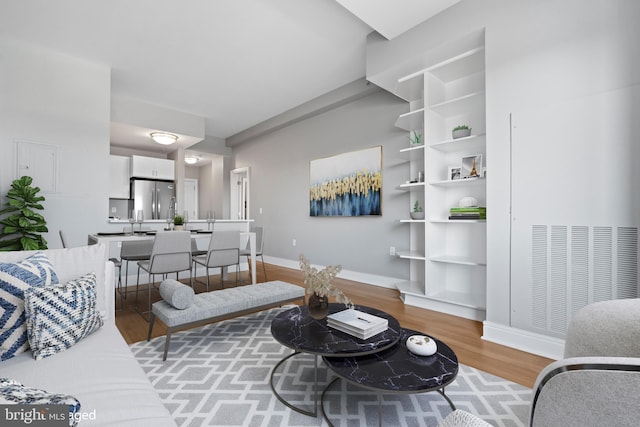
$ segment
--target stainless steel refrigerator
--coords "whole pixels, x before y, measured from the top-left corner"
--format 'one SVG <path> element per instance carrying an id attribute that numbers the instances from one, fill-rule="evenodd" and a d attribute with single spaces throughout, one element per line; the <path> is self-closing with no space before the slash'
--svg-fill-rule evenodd
<path id="1" fill-rule="evenodd" d="M 173 181 L 167 181 L 133 178 L 130 180 L 131 190 L 130 196 L 133 201 L 133 206 L 134 214 L 141 209 L 144 213 L 144 219 L 165 219 L 169 218 L 169 212 L 171 208 L 175 209 L 175 186 Z"/>

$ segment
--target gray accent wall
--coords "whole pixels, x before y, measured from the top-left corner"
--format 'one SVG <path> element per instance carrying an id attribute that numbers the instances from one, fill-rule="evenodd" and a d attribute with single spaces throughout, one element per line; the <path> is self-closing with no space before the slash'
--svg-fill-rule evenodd
<path id="1" fill-rule="evenodd" d="M 260 136 L 234 147 L 235 168 L 249 166 L 251 170 L 251 215 L 256 225 L 265 227 L 265 255 L 272 261 L 288 264 L 296 263 L 301 252 L 313 263 L 321 265 L 342 264 L 344 271 L 407 280 L 409 270 L 408 261 L 389 256 L 389 247 L 407 248 L 409 243 L 409 228 L 399 223 L 398 219 L 408 217 L 409 195 L 394 188 L 409 179 L 408 167 L 398 158 L 398 149 L 408 146 L 407 133 L 394 127 L 397 116 L 409 110 L 407 103 L 384 91 L 378 91 L 363 98 L 272 132 Z M 310 217 L 308 196 L 310 160 L 382 145 L 382 215 L 366 217 Z M 375 278 L 369 282 L 376 283 Z"/>

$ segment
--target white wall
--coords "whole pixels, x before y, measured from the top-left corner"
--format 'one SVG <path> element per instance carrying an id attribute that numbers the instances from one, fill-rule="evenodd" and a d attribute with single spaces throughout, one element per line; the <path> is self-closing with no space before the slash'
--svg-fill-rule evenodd
<path id="1" fill-rule="evenodd" d="M 257 138 L 234 147 L 235 167 L 251 166 L 251 208 L 250 217 L 255 219 L 255 225 L 265 227 L 265 253 L 267 259 L 297 268 L 299 254 L 304 253 L 311 262 L 319 265 L 342 264 L 344 270 L 377 277 L 363 279 L 386 285 L 389 277 L 404 279 L 408 277 L 408 262 L 389 256 L 389 246 L 408 247 L 408 228 L 399 224 L 398 219 L 407 217 L 408 198 L 398 204 L 398 198 L 409 197 L 406 193 L 395 191 L 395 187 L 409 178 L 404 167 L 400 167 L 397 159 L 398 149 L 407 146 L 406 133 L 393 126 L 398 115 L 408 110 L 407 104 L 387 93 L 380 91 L 356 101 Z M 309 185 L 309 161 L 379 145 L 383 146 L 382 216 L 360 217 L 310 217 L 308 193 Z M 294 238 L 297 246 L 291 245 Z"/>
<path id="2" fill-rule="evenodd" d="M 71 246 L 86 244 L 87 233 L 99 231 L 105 224 L 108 206 L 109 140 L 110 103 L 110 68 L 5 39 L 0 39 L 0 146 L 4 154 L 0 158 L 0 193 L 3 197 L 2 204 L 6 203 L 4 196 L 15 178 L 14 141 L 31 141 L 59 146 L 59 176 L 57 193 L 43 194 L 46 198 L 43 214 L 48 224 L 49 232 L 45 236 L 51 248 L 61 247 L 58 230 L 64 230 Z"/>
<path id="3" fill-rule="evenodd" d="M 488 228 L 487 284 L 487 325 L 508 328 L 511 322 L 510 287 L 510 268 L 511 246 L 522 243 L 510 239 L 511 205 L 510 113 L 538 110 L 562 104 L 568 101 L 619 88 L 627 88 L 640 82 L 640 52 L 635 45 L 640 38 L 640 27 L 636 24 L 640 13 L 640 2 L 633 0 L 551 0 L 533 1 L 489 0 L 483 1 L 465 0 L 389 43 L 374 35 L 369 38 L 367 60 L 367 75 L 380 73 L 405 61 L 415 61 L 429 49 L 478 29 L 485 27 L 486 72 L 487 165 L 489 178 L 487 182 Z M 511 340 L 512 344 L 536 351 L 535 345 L 544 346 L 543 340 L 536 342 L 525 336 L 517 343 L 519 331 L 503 331 L 505 335 L 499 339 Z M 531 165 L 533 173 L 545 173 L 545 165 Z M 605 144 L 625 144 L 638 142 L 606 140 Z M 610 169 L 612 174 L 616 173 L 615 165 L 600 165 Z M 559 347 L 552 343 L 549 349 L 555 352 Z M 639 198 L 637 191 L 628 197 Z"/>

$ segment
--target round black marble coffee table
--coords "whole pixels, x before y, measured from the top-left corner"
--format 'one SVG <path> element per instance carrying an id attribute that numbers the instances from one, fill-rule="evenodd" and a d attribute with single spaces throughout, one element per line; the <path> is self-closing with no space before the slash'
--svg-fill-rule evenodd
<path id="1" fill-rule="evenodd" d="M 388 329 L 366 340 L 363 340 L 327 326 L 326 319 L 316 320 L 310 317 L 306 306 L 299 306 L 280 313 L 271 321 L 271 332 L 274 338 L 281 344 L 293 350 L 293 353 L 285 357 L 275 365 L 271 372 L 270 383 L 274 395 L 286 406 L 305 415 L 318 416 L 318 390 L 317 381 L 318 359 L 319 355 L 326 358 L 362 356 L 376 353 L 394 347 L 401 338 L 402 330 L 397 320 L 388 314 L 373 308 L 362 306 L 355 306 L 356 309 L 388 320 Z M 313 412 L 295 406 L 286 401 L 277 391 L 273 383 L 274 375 L 280 366 L 290 358 L 301 353 L 316 355 L 314 363 L 315 399 Z M 329 309 L 329 314 L 341 311 L 346 309 L 344 305 L 331 303 Z"/>
<path id="2" fill-rule="evenodd" d="M 402 328 L 402 335 L 398 344 L 385 350 L 368 355 L 352 357 L 332 358 L 324 358 L 327 365 L 338 377 L 327 386 L 323 393 L 321 403 L 332 384 L 341 378 L 353 384 L 378 392 L 379 418 L 381 423 L 381 400 L 382 394 L 407 394 L 437 391 L 446 399 L 452 409 L 455 410 L 455 406 L 443 389 L 456 378 L 458 371 L 458 362 L 457 357 L 451 348 L 441 341 L 431 337 L 437 344 L 437 352 L 431 356 L 419 356 L 410 352 L 405 345 L 407 338 L 413 335 L 425 335 L 415 330 Z M 322 405 L 323 417 L 332 425 L 326 414 Z"/>

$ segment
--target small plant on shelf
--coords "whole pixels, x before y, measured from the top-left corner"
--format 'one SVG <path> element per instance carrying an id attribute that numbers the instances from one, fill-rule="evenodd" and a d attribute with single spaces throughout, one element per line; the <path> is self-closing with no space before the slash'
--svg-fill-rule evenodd
<path id="1" fill-rule="evenodd" d="M 409 136 L 409 140 L 411 145 L 420 145 L 423 143 L 422 139 L 422 135 L 415 131 L 412 131 Z"/>
<path id="2" fill-rule="evenodd" d="M 412 212 L 410 212 L 410 217 L 415 220 L 420 219 L 424 219 L 424 215 L 423 210 L 418 200 L 416 200 L 414 204 Z"/>
<path id="3" fill-rule="evenodd" d="M 465 125 L 457 125 L 452 131 L 452 135 L 453 139 L 461 138 L 470 136 L 471 132 L 471 128 L 469 126 Z"/>

